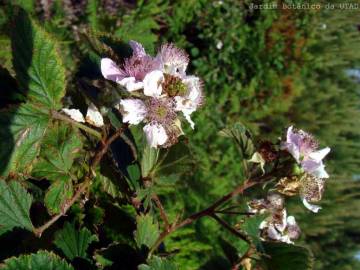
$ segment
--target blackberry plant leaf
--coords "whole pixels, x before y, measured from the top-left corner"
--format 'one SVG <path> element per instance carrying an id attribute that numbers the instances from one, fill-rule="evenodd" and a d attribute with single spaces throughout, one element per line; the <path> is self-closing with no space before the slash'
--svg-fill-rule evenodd
<path id="1" fill-rule="evenodd" d="M 57 247 L 62 250 L 62 251 L 68 259 L 72 260 L 77 257 L 80 257 L 86 259 L 87 257 L 86 251 L 90 244 L 94 241 L 98 240 L 97 236 L 92 234 L 87 228 L 83 228 L 79 230 L 75 228 L 74 224 L 65 223 L 64 228 L 56 233 L 54 242 Z"/>
<path id="2" fill-rule="evenodd" d="M 44 30 L 30 19 L 26 12 L 19 10 L 14 20 L 14 28 L 12 31 L 12 40 L 13 64 L 20 87 L 23 91 L 28 91 L 28 99 L 31 101 L 49 109 L 59 109 L 61 106 L 61 99 L 65 93 L 65 69 L 59 56 L 56 41 L 51 38 Z"/>
<path id="3" fill-rule="evenodd" d="M 32 231 L 33 227 L 30 217 L 29 213 L 32 202 L 32 197 L 19 183 L 14 181 L 7 183 L 4 181 L 0 181 L 0 235 L 6 232 L 11 230 L 15 227 L 19 227 Z"/>
<path id="4" fill-rule="evenodd" d="M 26 270 L 30 269 L 43 270 L 74 270 L 74 268 L 68 264 L 62 259 L 53 253 L 46 251 L 38 251 L 36 254 L 24 255 L 17 257 L 13 257 L 6 260 L 3 265 L 2 269 L 7 270 Z"/>
<path id="5" fill-rule="evenodd" d="M 0 117 L 0 124 L 2 128 L 0 130 L 0 137 L 2 138 L 0 141 L 0 175 L 7 176 L 10 172 L 25 173 L 30 173 L 32 164 L 39 152 L 42 139 L 48 126 L 49 117 L 33 105 L 29 104 L 25 104 L 20 106 L 17 110 L 13 110 L 2 113 Z"/>

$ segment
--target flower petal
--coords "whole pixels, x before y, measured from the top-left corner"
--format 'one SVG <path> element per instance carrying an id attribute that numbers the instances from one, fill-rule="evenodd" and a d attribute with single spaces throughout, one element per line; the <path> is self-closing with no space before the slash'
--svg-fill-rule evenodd
<path id="1" fill-rule="evenodd" d="M 145 125 L 143 129 L 145 133 L 148 144 L 152 147 L 156 148 L 161 145 L 165 144 L 165 143 L 168 139 L 168 137 L 165 130 L 163 126 L 159 124 L 155 124 L 150 123 L 146 125 Z"/>
<path id="2" fill-rule="evenodd" d="M 315 213 L 318 213 L 321 208 L 320 206 L 315 205 L 311 204 L 304 198 L 303 197 L 302 201 L 305 207 L 311 211 Z"/>
<path id="3" fill-rule="evenodd" d="M 325 147 L 327 148 L 324 148 L 320 150 L 310 153 L 309 156 L 310 158 L 318 162 L 319 162 L 330 152 L 330 148 L 329 147 Z"/>
<path id="4" fill-rule="evenodd" d="M 118 82 L 118 83 L 123 86 L 130 92 L 138 90 L 144 87 L 142 82 L 136 82 L 136 81 L 135 77 L 127 77 Z"/>
<path id="5" fill-rule="evenodd" d="M 96 108 L 94 104 L 91 103 L 89 107 L 88 108 L 87 113 L 85 118 L 87 123 L 88 123 L 97 127 L 101 127 L 104 125 L 103 118 L 101 114 L 97 108 Z"/>
<path id="6" fill-rule="evenodd" d="M 147 96 L 158 97 L 161 95 L 162 91 L 162 85 L 161 85 L 164 80 L 164 76 L 161 70 L 155 70 L 150 72 L 144 77 L 143 83 L 144 85 L 144 94 Z"/>
<path id="7" fill-rule="evenodd" d="M 80 110 L 76 109 L 68 109 L 65 108 L 61 110 L 72 119 L 76 121 L 77 122 L 85 123 L 85 120 L 82 113 L 81 114 Z"/>
<path id="8" fill-rule="evenodd" d="M 125 76 L 124 74 L 119 68 L 114 61 L 109 58 L 103 58 L 102 57 L 100 67 L 101 65 L 101 72 L 104 77 L 104 78 L 117 82 L 121 81 L 124 77 Z"/>
<path id="9" fill-rule="evenodd" d="M 122 111 L 123 115 L 123 122 L 135 125 L 139 124 L 142 120 L 146 117 L 147 111 L 146 107 L 142 100 L 138 99 L 124 99 L 120 101 L 121 108 L 120 110 Z"/>
<path id="10" fill-rule="evenodd" d="M 139 43 L 135 41 L 131 40 L 130 42 L 129 40 L 129 44 L 133 51 L 133 56 L 134 54 L 137 58 L 138 57 L 146 56 L 146 53 L 144 47 Z"/>

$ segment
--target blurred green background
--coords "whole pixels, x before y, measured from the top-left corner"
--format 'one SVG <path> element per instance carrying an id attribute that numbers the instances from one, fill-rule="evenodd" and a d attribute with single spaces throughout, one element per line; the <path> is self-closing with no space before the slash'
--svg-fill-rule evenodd
<path id="1" fill-rule="evenodd" d="M 191 58 L 190 72 L 203 78 L 206 98 L 205 106 L 194 115 L 196 128 L 194 132 L 187 131 L 189 143 L 197 168 L 196 172 L 189 172 L 177 182 L 177 189 L 164 189 L 162 195 L 167 198 L 165 205 L 173 217 L 184 209 L 188 213 L 201 209 L 243 180 L 241 165 L 237 149 L 228 139 L 218 136 L 218 131 L 227 125 L 240 121 L 250 129 L 255 137 L 268 138 L 276 140 L 291 123 L 316 135 L 322 146 L 328 145 L 333 149 L 326 162 L 331 177 L 328 181 L 322 205 L 323 209 L 317 216 L 309 212 L 295 199 L 291 203 L 289 212 L 296 216 L 303 232 L 301 240 L 312 248 L 315 258 L 315 269 L 347 270 L 360 268 L 356 255 L 360 250 L 360 101 L 359 97 L 360 67 L 360 8 L 340 9 L 341 1 L 330 1 L 338 6 L 334 9 L 251 9 L 252 4 L 290 3 L 290 1 L 180 0 L 123 1 L 119 0 L 55 0 L 41 1 L 18 0 L 10 2 L 19 4 L 42 22 L 43 26 L 61 42 L 63 59 L 67 67 L 67 78 L 72 91 L 76 90 L 76 81 L 83 71 L 89 52 L 82 42 L 80 33 L 85 29 L 106 33 L 123 40 L 135 40 L 143 44 L 149 53 L 155 53 L 155 48 L 163 42 L 172 42 L 186 50 Z M 168 251 L 178 251 L 175 261 L 185 269 L 207 269 L 206 262 L 213 261 L 220 262 L 222 254 L 218 239 L 222 233 L 212 220 L 201 220 L 194 225 L 177 232 L 165 243 Z M 5 9 L 0 9 L 0 65 L 12 71 L 10 42 L 7 33 L 12 30 L 5 26 L 8 18 Z M 295 5 L 305 1 L 291 1 Z M 327 1 L 317 1 L 324 6 Z M 350 1 L 359 5 L 360 1 Z"/>

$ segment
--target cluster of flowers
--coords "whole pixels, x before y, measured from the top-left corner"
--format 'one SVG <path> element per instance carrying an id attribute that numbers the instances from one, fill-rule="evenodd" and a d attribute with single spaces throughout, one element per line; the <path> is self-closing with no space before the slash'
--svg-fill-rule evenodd
<path id="1" fill-rule="evenodd" d="M 253 200 L 248 203 L 249 211 L 255 214 L 262 214 L 266 213 L 270 215 L 260 224 L 259 228 L 261 232 L 261 238 L 270 240 L 291 243 L 300 236 L 300 230 L 293 216 L 287 216 L 287 212 L 284 206 L 284 196 L 293 196 L 299 194 L 305 207 L 313 212 L 317 213 L 322 207 L 310 203 L 312 202 L 318 202 L 322 199 L 325 183 L 325 179 L 329 177 L 326 171 L 322 160 L 330 151 L 329 146 L 318 151 L 318 144 L 312 136 L 302 130 L 295 130 L 292 126 L 287 129 L 286 140 L 281 143 L 281 149 L 287 151 L 294 159 L 300 169 L 295 175 L 281 178 L 276 185 L 276 192 L 269 193 L 266 199 L 257 199 Z"/>
<path id="2" fill-rule="evenodd" d="M 172 44 L 166 44 L 161 47 L 156 57 L 149 56 L 138 42 L 131 41 L 130 45 L 133 50 L 133 54 L 130 58 L 126 59 L 121 67 L 117 66 L 115 62 L 108 58 L 101 59 L 101 71 L 104 77 L 117 83 L 125 87 L 128 92 L 134 96 L 119 101 L 115 106 L 123 113 L 123 122 L 136 125 L 142 122 L 146 124 L 143 128 L 148 142 L 151 147 L 167 147 L 177 142 L 179 136 L 183 134 L 181 123 L 178 112 L 182 112 L 185 118 L 194 129 L 194 123 L 189 116 L 200 107 L 203 101 L 202 86 L 202 82 L 198 77 L 186 75 L 186 69 L 189 63 L 189 58 L 186 52 L 176 47 Z"/>
<path id="3" fill-rule="evenodd" d="M 263 240 L 268 239 L 287 243 L 292 244 L 294 240 L 298 239 L 300 236 L 300 229 L 295 220 L 294 216 L 287 216 L 287 212 L 284 206 L 284 197 L 279 194 L 275 193 L 269 193 L 266 199 L 254 199 L 248 203 L 249 212 L 255 214 L 269 214 L 269 216 L 261 223 L 259 227 L 260 231 L 260 235 Z"/>
<path id="4" fill-rule="evenodd" d="M 201 106 L 203 101 L 202 82 L 199 77 L 186 75 L 186 70 L 189 63 L 189 58 L 186 52 L 176 47 L 172 44 L 164 44 L 160 49 L 157 55 L 154 58 L 146 53 L 142 45 L 134 41 L 130 41 L 129 44 L 133 51 L 132 57 L 125 59 L 123 64 L 119 66 L 112 60 L 108 58 L 101 59 L 101 71 L 104 78 L 115 82 L 125 88 L 131 97 L 123 99 L 114 102 L 114 107 L 120 110 L 123 116 L 123 122 L 133 125 L 137 125 L 141 123 L 145 124 L 143 128 L 148 144 L 152 147 L 169 147 L 177 142 L 179 136 L 184 134 L 182 130 L 179 112 L 181 112 L 190 125 L 193 130 L 195 125 L 190 116 L 194 112 Z M 87 122 L 98 127 L 103 126 L 103 120 L 101 114 L 92 103 L 85 118 L 78 109 L 63 109 L 63 112 L 70 116 L 74 120 L 80 122 Z"/>

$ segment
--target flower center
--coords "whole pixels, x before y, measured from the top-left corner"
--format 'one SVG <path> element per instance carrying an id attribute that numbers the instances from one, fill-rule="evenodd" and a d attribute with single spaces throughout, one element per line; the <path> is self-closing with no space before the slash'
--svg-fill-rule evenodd
<path id="1" fill-rule="evenodd" d="M 187 94 L 187 86 L 183 83 L 181 79 L 175 76 L 170 75 L 168 74 L 164 74 L 165 79 L 162 86 L 163 86 L 164 91 L 171 97 L 176 96 L 183 96 Z"/>
<path id="2" fill-rule="evenodd" d="M 176 113 L 174 109 L 174 104 L 171 99 L 163 98 L 152 98 L 147 101 L 147 107 L 149 108 L 147 117 L 149 122 L 155 122 L 161 124 L 165 126 L 170 125 L 176 118 Z"/>

